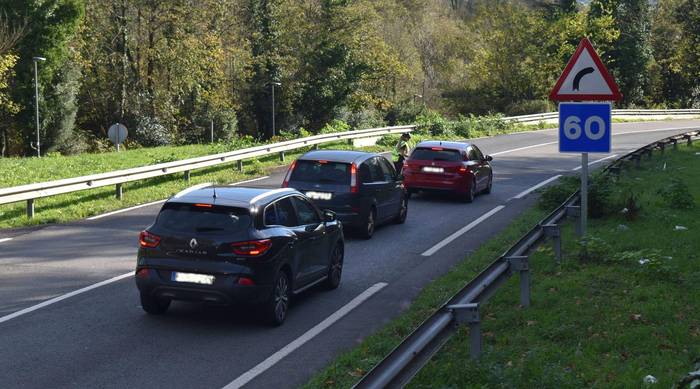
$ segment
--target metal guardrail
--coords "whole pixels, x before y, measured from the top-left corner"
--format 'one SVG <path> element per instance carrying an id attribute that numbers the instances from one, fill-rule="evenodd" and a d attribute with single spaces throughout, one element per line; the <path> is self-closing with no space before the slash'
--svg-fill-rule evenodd
<path id="1" fill-rule="evenodd" d="M 700 109 L 670 109 L 666 110 L 662 109 L 647 109 L 643 110 L 627 109 L 612 109 L 612 117 L 629 116 L 662 116 L 666 117 L 683 116 L 700 116 Z M 504 117 L 503 120 L 516 122 L 517 123 L 530 123 L 558 119 L 558 112 L 551 112 L 547 113 L 541 113 L 508 117 Z"/>
<path id="2" fill-rule="evenodd" d="M 39 198 L 92 189 L 114 185 L 117 199 L 122 199 L 122 183 L 184 172 L 184 179 L 188 181 L 192 170 L 238 161 L 238 169 L 243 170 L 243 160 L 258 157 L 279 153 L 281 162 L 284 160 L 284 152 L 287 151 L 334 141 L 358 139 L 414 131 L 415 125 L 378 128 L 318 135 L 211 155 L 176 161 L 91 175 L 25 185 L 0 189 L 0 205 L 27 200 L 27 216 L 31 218 L 34 214 L 34 201 Z"/>
<path id="3" fill-rule="evenodd" d="M 479 308 L 495 293 L 499 286 L 508 280 L 513 274 L 518 273 L 520 277 L 520 304 L 524 307 L 530 307 L 530 279 L 528 255 L 544 238 L 551 236 L 556 260 L 561 261 L 560 221 L 566 217 L 578 218 L 580 214 L 580 194 L 578 190 L 562 204 L 547 216 L 470 282 L 419 326 L 378 364 L 363 377 L 354 387 L 358 389 L 400 388 L 406 385 L 430 359 L 448 340 L 461 324 L 469 325 L 470 341 L 470 356 L 477 359 L 482 352 L 480 318 Z M 613 173 L 618 173 L 626 161 L 632 160 L 639 161 L 644 154 L 651 156 L 651 152 L 656 149 L 664 152 L 666 146 L 673 143 L 674 149 L 680 140 L 686 140 L 689 146 L 695 137 L 700 137 L 700 130 L 695 130 L 656 141 L 626 154 L 609 164 L 604 170 Z"/>

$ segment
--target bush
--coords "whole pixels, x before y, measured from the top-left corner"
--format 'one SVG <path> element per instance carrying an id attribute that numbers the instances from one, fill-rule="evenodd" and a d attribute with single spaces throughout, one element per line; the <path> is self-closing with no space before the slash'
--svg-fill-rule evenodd
<path id="1" fill-rule="evenodd" d="M 556 110 L 553 104 L 547 100 L 522 100 L 520 101 L 511 103 L 505 108 L 505 112 L 507 116 L 515 116 L 551 112 L 556 111 Z"/>
<path id="2" fill-rule="evenodd" d="M 427 135 L 434 136 L 448 137 L 454 135 L 452 123 L 450 122 L 439 114 L 433 111 L 420 115 L 416 118 L 417 132 Z"/>
<path id="3" fill-rule="evenodd" d="M 591 235 L 586 235 L 577 242 L 577 255 L 580 261 L 585 262 L 602 262 L 610 260 L 608 257 L 612 250 L 609 244 L 602 239 Z"/>
<path id="4" fill-rule="evenodd" d="M 689 209 L 694 207 L 695 203 L 693 196 L 688 187 L 682 180 L 676 177 L 672 177 L 669 185 L 659 190 L 658 193 L 662 196 L 669 207 L 677 209 Z"/>
<path id="5" fill-rule="evenodd" d="M 324 134 L 330 133 L 345 132 L 351 129 L 350 125 L 344 121 L 335 119 L 327 124 L 321 129 L 319 133 Z"/>
<path id="6" fill-rule="evenodd" d="M 418 121 L 419 116 L 426 113 L 426 107 L 421 103 L 415 103 L 411 100 L 407 100 L 393 105 L 387 112 L 385 116 L 385 121 L 390 125 L 412 124 Z"/>
<path id="7" fill-rule="evenodd" d="M 588 191 L 588 213 L 591 218 L 599 218 L 610 214 L 615 211 L 612 197 L 614 184 L 611 176 L 605 172 L 597 172 L 592 174 L 589 180 Z"/>
<path id="8" fill-rule="evenodd" d="M 539 190 L 540 196 L 538 199 L 538 207 L 546 211 L 553 210 L 559 206 L 575 192 L 579 187 L 579 178 L 572 176 L 565 176 L 560 179 L 558 183 L 551 185 Z"/>
<path id="9" fill-rule="evenodd" d="M 148 117 L 143 117 L 138 124 L 135 133 L 135 137 L 139 144 L 143 146 L 150 147 L 163 146 L 171 144 L 173 140 L 171 135 L 168 130 L 155 119 Z"/>
<path id="10" fill-rule="evenodd" d="M 387 124 L 379 111 L 372 109 L 364 109 L 359 111 L 355 111 L 345 108 L 339 111 L 336 115 L 337 119 L 345 122 L 353 129 L 357 130 L 373 128 L 385 127 Z"/>

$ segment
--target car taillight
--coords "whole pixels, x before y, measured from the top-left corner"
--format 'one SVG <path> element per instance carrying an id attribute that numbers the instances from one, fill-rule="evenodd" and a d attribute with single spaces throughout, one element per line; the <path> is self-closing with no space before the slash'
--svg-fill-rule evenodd
<path id="1" fill-rule="evenodd" d="M 138 270 L 137 269 L 135 276 L 138 278 L 148 278 L 149 273 L 149 269 L 147 268 L 142 268 Z"/>
<path id="2" fill-rule="evenodd" d="M 246 277 L 239 277 L 237 284 L 243 286 L 253 286 L 255 285 L 254 281 L 250 278 Z"/>
<path id="3" fill-rule="evenodd" d="M 458 172 L 461 174 L 465 174 L 469 172 L 469 168 L 465 166 L 461 166 L 458 168 Z"/>
<path id="4" fill-rule="evenodd" d="M 249 241 L 243 242 L 239 242 L 231 244 L 232 249 L 234 254 L 244 256 L 259 256 L 263 254 L 269 250 L 272 245 L 271 239 L 265 239 L 263 240 Z"/>
<path id="5" fill-rule="evenodd" d="M 288 187 L 289 181 L 292 173 L 296 165 L 296 161 L 297 160 L 293 161 L 289 168 L 287 173 L 283 181 L 282 186 L 283 187 L 285 188 Z"/>
<path id="6" fill-rule="evenodd" d="M 157 247 L 159 243 L 161 238 L 156 235 L 144 230 L 140 233 L 139 240 L 140 247 L 145 248 L 153 248 Z"/>
<path id="7" fill-rule="evenodd" d="M 350 182 L 351 188 L 351 193 L 358 193 L 359 191 L 357 180 L 357 167 L 353 162 L 351 165 L 351 178 Z"/>

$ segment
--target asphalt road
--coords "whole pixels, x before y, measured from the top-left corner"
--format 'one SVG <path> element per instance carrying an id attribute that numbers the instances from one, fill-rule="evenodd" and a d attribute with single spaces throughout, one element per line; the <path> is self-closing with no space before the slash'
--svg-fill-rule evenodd
<path id="1" fill-rule="evenodd" d="M 132 276 L 125 275 L 134 268 L 138 232 L 150 224 L 161 205 L 157 204 L 89 221 L 52 226 L 19 234 L 0 231 L 0 388 L 63 388 L 221 388 L 239 378 L 238 384 L 252 378 L 246 387 L 293 387 L 302 384 L 344 350 L 351 347 L 405 309 L 425 284 L 442 274 L 508 224 L 510 220 L 534 202 L 534 195 L 514 197 L 556 175 L 569 173 L 581 164 L 579 154 L 558 154 L 556 131 L 547 130 L 473 140 L 486 153 L 494 156 L 494 193 L 480 196 L 471 205 L 435 196 L 412 197 L 406 224 L 380 227 L 371 241 L 348 238 L 342 286 L 335 291 L 311 290 L 295 300 L 284 325 L 275 329 L 261 325 L 257 317 L 245 311 L 175 302 L 166 316 L 150 317 L 141 310 Z M 614 124 L 613 154 L 591 154 L 589 162 L 625 152 L 682 130 L 670 128 L 700 127 L 700 121 L 661 122 Z M 307 342 L 294 349 L 298 338 L 376 284 L 376 292 L 320 333 L 306 335 Z M 497 206 L 505 207 L 429 256 L 421 254 Z M 125 277 L 43 307 L 35 305 L 120 275 Z M 283 171 L 250 185 L 279 187 Z M 258 377 L 248 372 L 261 363 Z M 28 308 L 33 310 L 15 317 L 9 316 Z"/>

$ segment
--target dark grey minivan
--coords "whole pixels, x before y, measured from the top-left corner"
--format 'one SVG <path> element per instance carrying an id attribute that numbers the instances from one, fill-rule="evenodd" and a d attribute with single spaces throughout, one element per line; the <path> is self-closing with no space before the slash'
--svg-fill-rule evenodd
<path id="1" fill-rule="evenodd" d="M 333 210 L 341 222 L 357 231 L 363 237 L 367 239 L 371 238 L 377 225 L 387 222 L 405 223 L 408 206 L 408 196 L 401 177 L 387 159 L 379 154 L 355 151 L 319 150 L 306 153 L 293 162 L 287 173 L 282 186 L 297 189 L 311 199 L 319 208 Z"/>

